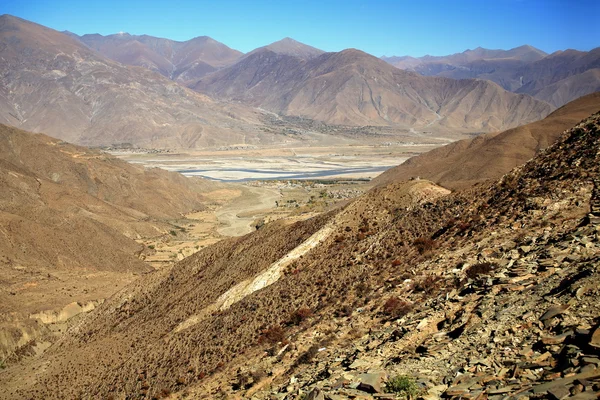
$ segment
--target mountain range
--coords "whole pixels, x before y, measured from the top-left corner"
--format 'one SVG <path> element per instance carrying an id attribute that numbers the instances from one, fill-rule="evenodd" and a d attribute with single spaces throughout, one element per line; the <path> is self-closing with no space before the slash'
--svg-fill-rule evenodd
<path id="1" fill-rule="evenodd" d="M 270 50 L 266 48 L 253 53 L 234 64 L 201 79 L 193 88 L 217 98 L 237 101 L 287 115 L 297 115 L 333 124 L 350 125 L 398 125 L 408 127 L 440 127 L 476 131 L 491 131 L 518 125 L 524 121 L 533 121 L 546 114 L 552 109 L 545 103 L 536 101 L 530 97 L 509 93 L 493 83 L 481 80 L 457 80 L 434 77 L 426 77 L 410 72 L 403 71 L 359 50 L 350 49 L 335 53 L 325 53 L 307 60 Z"/>
<path id="2" fill-rule="evenodd" d="M 518 93 L 528 94 L 558 107 L 586 94 L 600 90 L 600 48 L 595 48 L 588 52 L 573 50 L 558 51 L 552 54 L 548 54 L 531 46 L 522 46 L 509 50 L 491 50 L 480 48 L 446 56 L 427 56 L 416 58 L 407 56 L 399 57 L 382 57 L 382 59 L 398 68 L 417 72 L 425 76 L 442 76 L 457 79 L 466 79 L 473 78 L 489 80 L 501 85 L 504 89 Z"/>
<path id="3" fill-rule="evenodd" d="M 123 33 L 104 36 L 97 34 L 88 34 L 80 36 L 68 33 L 105 56 L 122 64 L 140 66 L 157 72 L 170 79 L 183 83 L 196 80 L 201 77 L 222 67 L 233 63 L 243 54 L 207 36 L 198 37 L 182 42 L 145 35 L 131 35 Z"/>
<path id="4" fill-rule="evenodd" d="M 104 145 L 118 143 L 132 143 L 144 147 L 191 147 L 245 142 L 246 138 L 259 141 L 263 132 L 256 128 L 263 113 L 247 107 L 221 103 L 186 88 L 146 68 L 125 66 L 107 58 L 70 36 L 15 17 L 5 15 L 0 17 L 0 55 L 4 61 L 0 64 L 0 122 L 35 132 L 43 132 L 70 142 L 91 145 Z"/>
<path id="5" fill-rule="evenodd" d="M 31 131 L 42 132 L 76 143 L 91 145 L 129 143 L 143 147 L 165 147 L 188 148 L 237 144 L 266 144 L 303 138 L 285 136 L 285 128 L 273 128 L 268 123 L 270 112 L 301 117 L 331 124 L 353 126 L 387 126 L 402 130 L 414 128 L 452 133 L 480 133 L 506 129 L 543 118 L 554 108 L 525 94 L 514 94 L 487 80 L 456 80 L 443 77 L 429 77 L 401 70 L 359 50 L 350 49 L 335 53 L 327 53 L 287 38 L 244 55 L 207 37 L 178 42 L 142 35 L 117 34 L 108 36 L 62 33 L 7 15 L 0 17 L 0 54 L 6 62 L 1 65 L 0 121 Z M 571 96 L 560 90 L 552 95 L 560 98 Z M 542 85 L 534 90 L 549 91 L 548 87 Z"/>

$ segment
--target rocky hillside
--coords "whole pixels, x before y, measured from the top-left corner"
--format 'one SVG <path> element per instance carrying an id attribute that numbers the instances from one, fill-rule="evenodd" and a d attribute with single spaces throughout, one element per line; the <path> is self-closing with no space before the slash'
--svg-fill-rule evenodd
<path id="1" fill-rule="evenodd" d="M 182 261 L 172 269 L 146 275 L 132 287 L 109 300 L 40 357 L 11 365 L 0 374 L 0 381 L 9 398 L 225 398 L 365 398 L 385 398 L 381 391 L 408 391 L 426 396 L 498 398 L 520 394 L 531 398 L 564 397 L 574 393 L 585 399 L 598 389 L 600 275 L 596 267 L 600 259 L 598 229 L 600 214 L 599 181 L 600 113 L 567 131 L 558 141 L 528 163 L 504 176 L 500 181 L 453 193 L 420 179 L 375 189 L 342 209 L 311 220 L 289 224 L 279 221 L 241 238 L 221 242 Z"/>
<path id="2" fill-rule="evenodd" d="M 480 132 L 504 129 L 540 119 L 549 113 L 552 107 L 531 97 L 509 93 L 494 83 L 478 80 L 458 80 L 422 76 L 395 68 L 381 60 L 358 50 L 350 49 L 335 53 L 326 53 L 307 60 L 285 54 L 277 53 L 265 48 L 243 58 L 237 63 L 207 76 L 192 88 L 219 98 L 238 101 L 284 114 L 301 116 L 333 124 L 352 125 L 397 125 L 416 128 L 433 127 Z"/>
<path id="3" fill-rule="evenodd" d="M 559 107 L 584 95 L 600 90 L 599 70 L 600 66 L 600 48 L 595 48 L 588 52 L 573 50 L 558 51 L 549 55 L 540 50 L 530 46 L 522 46 L 507 51 L 478 48 L 455 54 L 441 57 L 427 56 L 416 58 L 406 56 L 402 57 L 381 57 L 386 61 L 398 68 L 416 72 L 425 76 L 441 76 L 456 79 L 468 79 L 473 78 L 490 80 L 513 92 L 528 94 Z"/>
<path id="4" fill-rule="evenodd" d="M 591 114 L 600 110 L 600 91 L 578 99 L 558 109 L 542 120 L 505 131 L 486 134 L 470 139 L 458 141 L 412 158 L 402 164 L 383 173 L 373 181 L 378 185 L 384 185 L 391 182 L 419 177 L 431 180 L 442 186 L 452 189 L 464 188 L 487 179 L 497 179 L 515 167 L 524 163 L 555 142 L 564 130 Z"/>

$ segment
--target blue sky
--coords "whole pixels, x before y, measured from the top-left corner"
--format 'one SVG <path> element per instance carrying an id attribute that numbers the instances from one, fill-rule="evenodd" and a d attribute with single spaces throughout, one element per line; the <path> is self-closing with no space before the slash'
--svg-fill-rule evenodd
<path id="1" fill-rule="evenodd" d="M 303 0 L 268 1 L 264 0 L 162 1 L 146 0 L 142 1 L 106 0 L 101 2 L 75 0 L 1 0 L 0 14 L 11 14 L 59 30 L 68 30 L 78 34 L 91 33 L 111 34 L 121 31 L 137 34 L 146 34 L 178 40 L 186 40 L 196 36 L 206 35 L 244 52 L 288 36 L 327 51 L 337 51 L 351 47 L 360 49 L 375 55 L 444 55 L 478 47 L 509 49 L 527 43 L 548 52 L 570 48 L 585 50 L 600 46 L 600 25 L 596 22 L 600 11 L 600 0 L 446 0 L 371 0 Z"/>

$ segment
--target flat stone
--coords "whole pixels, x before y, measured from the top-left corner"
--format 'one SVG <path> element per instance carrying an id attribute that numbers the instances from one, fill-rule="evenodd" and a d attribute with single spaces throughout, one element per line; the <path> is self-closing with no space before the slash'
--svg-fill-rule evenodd
<path id="1" fill-rule="evenodd" d="M 566 398 L 570 396 L 570 391 L 564 386 L 559 386 L 548 390 L 548 394 L 555 400 L 561 400 Z"/>
<path id="2" fill-rule="evenodd" d="M 358 377 L 359 383 L 357 389 L 369 393 L 383 393 L 381 386 L 382 383 L 385 378 L 386 374 L 385 372 L 377 372 L 375 373 L 371 373 L 363 374 Z"/>
<path id="3" fill-rule="evenodd" d="M 597 348 L 600 348 L 600 326 L 594 330 L 594 331 L 591 337 L 590 342 L 589 344 Z"/>
<path id="4" fill-rule="evenodd" d="M 595 357 L 583 357 L 582 360 L 581 360 L 584 365 L 592 364 L 596 365 L 600 365 L 600 359 Z"/>
<path id="5" fill-rule="evenodd" d="M 563 387 L 577 380 L 594 379 L 600 377 L 600 370 L 594 369 L 595 370 L 588 371 L 559 379 L 554 380 L 550 382 L 544 383 L 533 387 L 533 393 L 541 393 L 546 392 L 556 387 L 563 386 Z"/>
<path id="6" fill-rule="evenodd" d="M 512 386 L 508 386 L 506 387 L 499 388 L 495 389 L 492 389 L 487 391 L 488 394 L 493 395 L 509 393 L 517 388 L 518 387 Z"/>
<path id="7" fill-rule="evenodd" d="M 568 331 L 560 335 L 543 337 L 541 339 L 542 343 L 549 345 L 560 344 L 564 342 L 567 338 L 573 335 L 573 331 Z"/>
<path id="8" fill-rule="evenodd" d="M 559 305 L 550 307 L 539 319 L 541 321 L 545 321 L 550 319 L 565 312 L 569 307 L 568 303 L 563 305 Z"/>
<path id="9" fill-rule="evenodd" d="M 318 388 L 314 388 L 309 392 L 305 398 L 307 400 L 325 400 L 325 397 L 322 391 Z"/>
<path id="10" fill-rule="evenodd" d="M 444 392 L 446 396 L 458 396 L 467 394 L 470 392 L 468 383 L 467 385 L 463 384 L 461 385 L 453 386 L 449 388 Z"/>

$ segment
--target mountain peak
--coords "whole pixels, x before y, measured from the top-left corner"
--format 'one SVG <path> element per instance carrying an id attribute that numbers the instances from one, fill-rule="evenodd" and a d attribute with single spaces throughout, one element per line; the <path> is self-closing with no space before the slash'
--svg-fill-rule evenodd
<path id="1" fill-rule="evenodd" d="M 324 51 L 316 48 L 297 41 L 289 37 L 286 37 L 280 40 L 263 47 L 272 51 L 278 54 L 288 55 L 297 57 L 303 59 L 310 59 L 318 56 L 324 53 Z M 250 53 L 252 53 L 259 49 L 256 49 Z"/>

